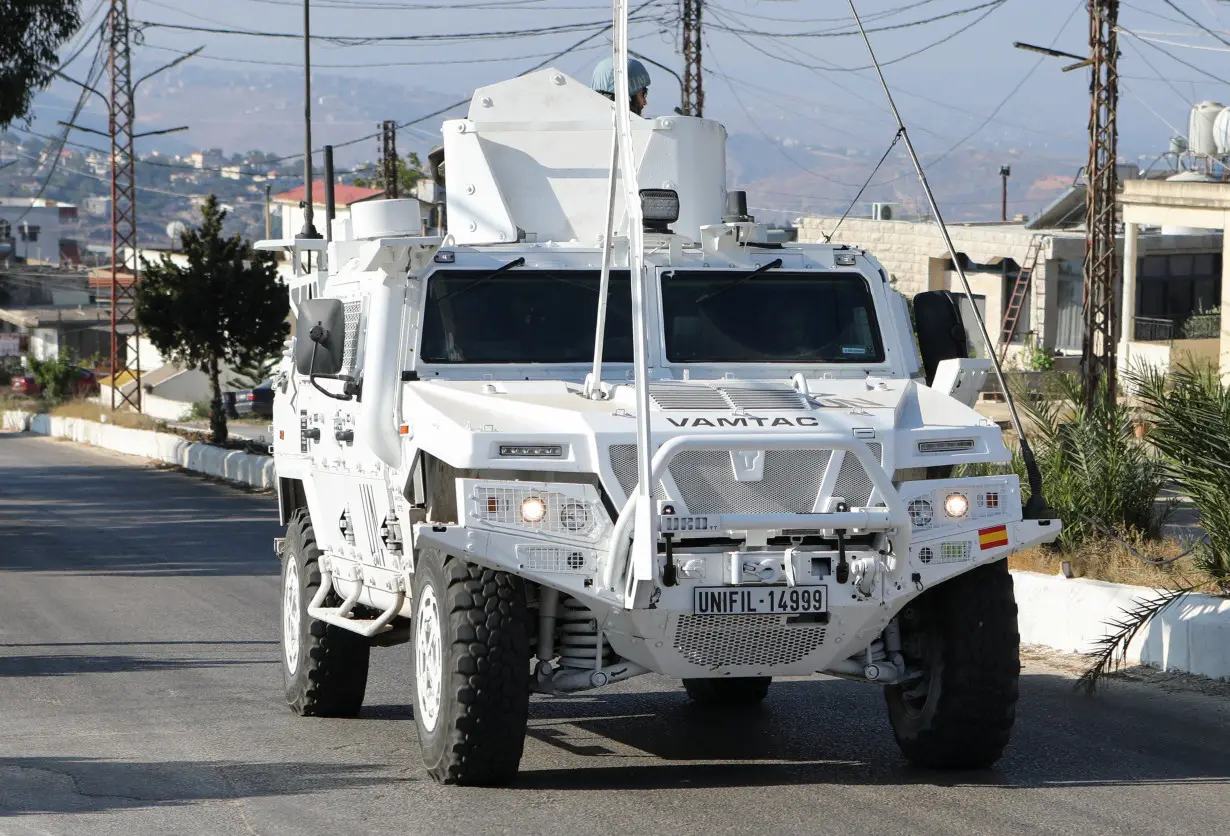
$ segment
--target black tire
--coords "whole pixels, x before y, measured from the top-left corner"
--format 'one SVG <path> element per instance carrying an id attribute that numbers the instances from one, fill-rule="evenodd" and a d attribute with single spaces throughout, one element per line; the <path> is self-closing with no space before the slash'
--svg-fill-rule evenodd
<path id="1" fill-rule="evenodd" d="M 297 714 L 306 716 L 353 717 L 359 713 L 364 699 L 369 666 L 370 642 L 362 636 L 308 616 L 307 607 L 319 589 L 321 577 L 318 567 L 320 554 L 308 513 L 302 509 L 295 512 L 287 526 L 282 574 L 282 664 L 287 705 Z M 288 577 L 293 569 L 297 590 L 297 602 L 293 602 Z M 334 592 L 326 601 L 327 606 L 340 606 L 340 600 Z M 297 648 L 291 646 L 292 629 L 298 640 Z M 293 622 L 287 617 L 293 604 Z"/>
<path id="2" fill-rule="evenodd" d="M 719 707 L 739 707 L 759 704 L 767 696 L 772 677 L 714 678 L 684 679 L 683 683 L 688 696 L 695 702 L 701 705 Z"/>
<path id="3" fill-rule="evenodd" d="M 530 685 L 529 648 L 526 627 L 527 611 L 524 585 L 518 577 L 441 555 L 433 549 L 418 552 L 414 576 L 414 603 L 411 639 L 415 687 L 414 713 L 425 769 L 440 783 L 492 786 L 508 784 L 517 774 L 526 736 Z"/>
<path id="4" fill-rule="evenodd" d="M 976 568 L 923 594 L 902 613 L 903 642 L 906 658 L 926 671 L 922 682 L 885 688 L 889 716 L 900 750 L 910 762 L 921 767 L 945 769 L 988 768 L 998 760 L 1009 741 L 1015 717 L 1020 671 L 1017 611 L 1012 580 L 1005 560 Z"/>

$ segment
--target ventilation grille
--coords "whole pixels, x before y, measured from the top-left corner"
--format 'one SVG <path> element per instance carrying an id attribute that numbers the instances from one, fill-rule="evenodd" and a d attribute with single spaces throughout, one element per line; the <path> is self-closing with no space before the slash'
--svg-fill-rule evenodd
<path id="1" fill-rule="evenodd" d="M 660 410 L 728 410 L 730 407 L 727 401 L 718 390 L 708 385 L 677 382 L 661 382 L 650 384 L 649 395 Z"/>
<path id="2" fill-rule="evenodd" d="M 775 615 L 683 615 L 678 619 L 673 647 L 693 664 L 710 666 L 747 665 L 764 666 L 794 664 L 806 658 L 824 643 L 826 629 L 818 626 L 790 626 L 783 623 L 783 617 Z"/>
<path id="3" fill-rule="evenodd" d="M 351 300 L 344 303 L 345 336 L 343 362 L 343 367 L 347 369 L 355 369 L 357 364 L 362 306 L 362 300 Z"/>
<path id="4" fill-rule="evenodd" d="M 609 452 L 612 467 L 617 481 L 625 496 L 630 496 L 636 489 L 638 474 L 635 445 L 626 445 L 612 445 Z M 666 494 L 660 482 L 655 488 L 654 495 L 656 499 L 666 499 Z"/>
<path id="5" fill-rule="evenodd" d="M 753 513 L 760 514 L 780 513 L 803 514 L 813 511 L 826 468 L 832 454 L 832 450 L 766 450 L 763 480 L 755 482 L 740 482 L 735 480 L 728 451 L 684 450 L 677 454 L 669 463 L 669 471 L 689 512 L 695 514 Z"/>
<path id="6" fill-rule="evenodd" d="M 521 568 L 532 571 L 559 573 L 584 573 L 593 571 L 594 563 L 594 554 L 588 550 L 518 545 L 515 550 Z"/>
<path id="7" fill-rule="evenodd" d="M 847 453 L 844 458 L 834 491 L 834 496 L 844 499 L 850 507 L 866 507 L 870 498 L 873 486 L 870 478 L 861 464 L 854 455 Z M 868 445 L 873 458 L 877 460 L 881 459 L 882 444 L 871 441 Z"/>
<path id="8" fill-rule="evenodd" d="M 658 408 L 665 411 L 680 410 L 699 410 L 726 411 L 738 408 L 757 411 L 780 410 L 802 410 L 808 408 L 806 400 L 791 387 L 764 383 L 747 385 L 715 385 L 678 381 L 662 381 L 649 384 L 650 397 Z"/>
<path id="9" fill-rule="evenodd" d="M 775 387 L 720 386 L 716 388 L 735 406 L 749 410 L 798 410 L 807 408 L 806 402 L 800 394 L 792 388 L 783 386 Z"/>

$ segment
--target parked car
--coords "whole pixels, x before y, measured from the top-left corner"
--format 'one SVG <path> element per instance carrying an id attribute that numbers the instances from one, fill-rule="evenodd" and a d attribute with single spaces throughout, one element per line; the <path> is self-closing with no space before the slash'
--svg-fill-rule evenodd
<path id="1" fill-rule="evenodd" d="M 98 396 L 101 390 L 99 382 L 93 371 L 79 367 L 72 367 L 75 375 L 72 387 L 72 396 L 80 398 Z M 33 374 L 15 375 L 11 380 L 11 392 L 16 395 L 35 397 L 41 396 L 41 388 Z"/>
<path id="2" fill-rule="evenodd" d="M 273 400 L 274 394 L 271 381 L 267 381 L 256 387 L 251 389 L 240 390 L 234 393 L 234 409 L 236 417 L 253 417 L 271 419 L 273 414 Z"/>

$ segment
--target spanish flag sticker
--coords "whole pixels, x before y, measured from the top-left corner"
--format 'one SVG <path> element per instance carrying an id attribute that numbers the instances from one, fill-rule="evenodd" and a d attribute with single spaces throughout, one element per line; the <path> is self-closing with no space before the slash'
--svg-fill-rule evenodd
<path id="1" fill-rule="evenodd" d="M 980 548 L 985 550 L 1009 545 L 1009 537 L 1005 525 L 1001 525 L 990 528 L 979 530 Z"/>

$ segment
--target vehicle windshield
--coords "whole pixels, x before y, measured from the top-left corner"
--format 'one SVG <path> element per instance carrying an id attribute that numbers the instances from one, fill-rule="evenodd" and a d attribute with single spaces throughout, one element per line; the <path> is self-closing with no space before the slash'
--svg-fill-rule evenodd
<path id="1" fill-rule="evenodd" d="M 600 271 L 538 270 L 516 267 L 493 276 L 490 269 L 445 270 L 433 274 L 428 281 L 420 355 L 424 363 L 589 363 L 593 358 Z M 603 355 L 606 362 L 633 362 L 629 272 L 611 271 Z"/>
<path id="2" fill-rule="evenodd" d="M 734 271 L 679 271 L 662 275 L 663 314 L 667 360 L 676 363 L 867 363 L 884 361 L 884 351 L 867 280 L 857 273 L 806 273 L 769 270 L 748 278 L 748 270 Z"/>

